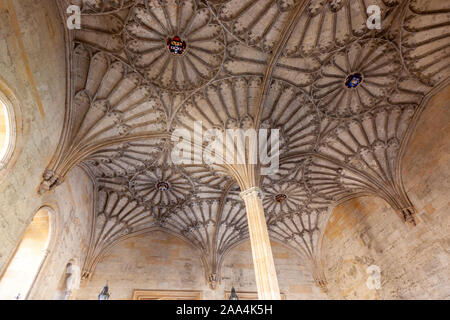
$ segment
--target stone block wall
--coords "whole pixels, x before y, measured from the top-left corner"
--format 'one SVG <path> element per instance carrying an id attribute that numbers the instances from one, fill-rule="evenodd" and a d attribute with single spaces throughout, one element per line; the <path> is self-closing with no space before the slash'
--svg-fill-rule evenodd
<path id="1" fill-rule="evenodd" d="M 42 199 L 37 192 L 43 172 L 50 161 L 57 147 L 62 129 L 65 109 L 66 75 L 63 30 L 53 1 L 4 0 L 0 2 L 0 90 L 8 97 L 14 97 L 17 101 L 16 115 L 18 127 L 17 140 L 12 161 L 7 169 L 0 172 L 0 244 L 0 275 L 5 267 L 33 216 L 42 204 Z"/>
<path id="2" fill-rule="evenodd" d="M 61 276 L 69 259 L 74 258 L 82 265 L 87 248 L 92 208 L 93 185 L 87 175 L 79 168 L 74 169 L 64 183 L 53 192 L 40 197 L 37 191 L 44 171 L 53 156 L 58 145 L 64 121 L 66 92 L 66 67 L 63 28 L 54 0 L 31 1 L 27 0 L 1 0 L 0 5 L 0 90 L 14 103 L 18 133 L 13 158 L 7 169 L 0 172 L 0 249 L 0 275 L 3 273 L 32 218 L 39 208 L 46 205 L 52 208 L 55 216 L 55 231 L 52 235 L 53 244 L 29 295 L 29 299 L 52 299 Z"/>
<path id="3" fill-rule="evenodd" d="M 376 197 L 367 197 L 351 200 L 335 208 L 329 221 L 322 244 L 322 251 L 330 298 L 337 299 L 450 299 L 450 293 L 450 214 L 449 210 L 450 168 L 450 86 L 431 99 L 418 122 L 417 127 L 407 147 L 403 162 L 403 177 L 407 193 L 416 209 L 418 223 L 416 227 L 411 227 L 404 223 L 386 202 Z M 366 269 L 371 265 L 378 265 L 381 270 L 381 290 L 370 290 L 366 283 L 369 276 Z"/>
<path id="4" fill-rule="evenodd" d="M 205 274 L 198 252 L 187 244 L 175 237 L 163 232 L 157 231 L 124 240 L 115 246 L 103 258 L 98 265 L 91 279 L 87 282 L 73 295 L 71 299 L 95 299 L 107 281 L 111 291 L 111 299 L 118 300 L 132 299 L 133 290 L 163 290 L 202 291 L 202 299 L 225 299 L 225 291 L 229 291 L 233 285 L 237 291 L 248 292 L 256 292 L 256 286 L 250 247 L 250 243 L 246 242 L 232 249 L 223 261 L 222 278 L 215 291 L 210 289 L 205 278 Z M 287 299 L 321 299 L 325 298 L 315 285 L 311 275 L 298 257 L 292 250 L 277 243 L 273 243 L 273 249 L 281 292 L 285 294 Z"/>
<path id="5" fill-rule="evenodd" d="M 43 265 L 30 294 L 28 299 L 54 299 L 57 292 L 60 279 L 64 278 L 68 262 L 74 262 L 78 267 L 82 268 L 88 249 L 90 232 L 93 214 L 93 186 L 91 181 L 81 168 L 76 168 L 71 171 L 66 179 L 65 183 L 58 187 L 53 194 L 48 195 L 44 197 L 43 202 L 55 206 L 56 216 L 56 221 L 55 232 L 53 235 L 54 244 L 49 248 L 50 251 L 46 260 Z"/>

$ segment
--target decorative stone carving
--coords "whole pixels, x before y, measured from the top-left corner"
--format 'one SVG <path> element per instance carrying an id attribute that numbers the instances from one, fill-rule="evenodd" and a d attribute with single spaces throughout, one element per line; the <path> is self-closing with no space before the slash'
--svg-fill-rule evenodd
<path id="1" fill-rule="evenodd" d="M 107 1 L 99 0 L 71 0 L 71 3 L 81 6 L 81 11 L 86 14 L 93 13 L 97 14 L 102 13 L 107 13 L 129 7 L 135 2 L 132 0 L 111 0 Z"/>
<path id="2" fill-rule="evenodd" d="M 215 21 L 211 12 L 200 2 L 192 0 L 179 1 L 173 0 L 162 1 L 156 0 L 142 5 L 137 5 L 132 8 L 124 33 L 126 41 L 126 50 L 129 60 L 150 82 L 161 88 L 179 91 L 183 91 L 197 88 L 213 78 L 218 71 L 222 63 L 225 49 L 224 36 L 221 26 Z M 177 42 L 179 49 L 169 49 L 174 47 Z M 179 39 L 175 43 L 173 39 Z"/>
<path id="3" fill-rule="evenodd" d="M 285 47 L 284 52 L 288 57 L 302 57 L 331 52 L 365 36 L 371 32 L 366 28 L 367 12 L 367 8 L 371 3 L 360 2 L 355 3 L 351 0 L 310 0 L 301 14 L 297 19 L 296 26 Z M 389 27 L 394 12 L 399 9 L 394 2 L 387 4 L 386 2 L 377 1 L 382 13 L 383 29 Z"/>
<path id="4" fill-rule="evenodd" d="M 178 206 L 184 203 L 193 196 L 195 189 L 194 187 L 187 177 L 184 176 L 182 172 L 173 167 L 149 167 L 137 173 L 130 181 L 129 186 L 131 194 L 137 199 L 148 206 L 157 206 L 161 207 Z"/>
<path id="5" fill-rule="evenodd" d="M 301 1 L 295 0 L 283 0 L 279 1 L 265 0 L 230 0 L 228 1 L 220 1 L 221 5 L 217 6 L 217 16 L 219 20 L 226 28 L 230 32 L 241 41 L 251 46 L 257 46 L 261 48 L 265 51 L 271 50 L 279 37 L 283 24 L 287 22 L 290 11 Z"/>
<path id="6" fill-rule="evenodd" d="M 387 42 L 371 40 L 362 42 L 353 42 L 344 49 L 333 54 L 330 59 L 323 64 L 318 79 L 314 82 L 312 94 L 320 110 L 328 115 L 336 117 L 349 117 L 360 114 L 372 109 L 393 91 L 401 68 L 401 63 L 397 52 L 393 46 Z"/>
<path id="7" fill-rule="evenodd" d="M 215 290 L 217 285 L 218 279 L 217 274 L 215 273 L 213 273 L 208 276 L 208 282 L 211 288 L 211 289 Z"/>
<path id="8" fill-rule="evenodd" d="M 72 264 L 69 264 L 67 268 L 66 272 L 68 276 L 66 280 L 65 293 L 65 299 L 67 299 L 70 295 L 73 290 L 75 290 L 79 289 L 81 278 L 81 274 L 80 267 L 76 265 Z"/>
<path id="9" fill-rule="evenodd" d="M 450 5 L 447 1 L 432 0 L 428 1 L 418 0 L 412 0 L 408 5 L 402 31 L 402 51 L 405 63 L 410 71 L 419 79 L 424 83 L 430 86 L 434 86 L 448 78 L 449 72 L 450 55 L 447 48 L 450 44 L 450 25 L 448 15 L 450 12 Z"/>
<path id="10" fill-rule="evenodd" d="M 298 183 L 292 182 L 285 182 L 278 184 L 270 184 L 264 185 L 265 196 L 263 200 L 263 203 L 266 214 L 266 216 L 270 215 L 275 217 L 283 213 L 292 212 L 296 212 L 308 198 L 308 194 Z"/>

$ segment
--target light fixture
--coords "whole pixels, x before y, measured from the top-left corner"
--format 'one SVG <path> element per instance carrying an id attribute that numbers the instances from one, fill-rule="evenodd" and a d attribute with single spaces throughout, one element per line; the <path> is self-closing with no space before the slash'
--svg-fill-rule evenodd
<path id="1" fill-rule="evenodd" d="M 98 300 L 109 300 L 110 296 L 108 284 L 106 282 L 106 284 L 98 296 Z"/>
<path id="2" fill-rule="evenodd" d="M 239 300 L 238 294 L 237 296 L 234 286 L 233 288 L 232 286 L 231 293 L 229 299 L 230 300 Z"/>

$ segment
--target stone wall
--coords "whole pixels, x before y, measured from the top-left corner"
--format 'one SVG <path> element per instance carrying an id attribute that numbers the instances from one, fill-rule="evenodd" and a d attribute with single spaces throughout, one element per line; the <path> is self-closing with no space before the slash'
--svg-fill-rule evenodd
<path id="1" fill-rule="evenodd" d="M 326 299 L 326 297 L 315 284 L 309 268 L 303 260 L 291 249 L 285 247 L 277 242 L 271 242 L 271 243 L 280 290 L 280 292 L 286 296 L 286 299 L 293 300 L 303 300 Z M 236 247 L 228 254 L 224 260 L 222 270 L 222 290 L 230 290 L 231 286 L 235 286 L 237 291 L 250 292 L 257 292 L 256 286 L 250 242 L 246 242 Z"/>
<path id="2" fill-rule="evenodd" d="M 152 290 L 188 290 L 202 291 L 202 299 L 225 299 L 225 291 L 229 291 L 233 285 L 237 291 L 248 292 L 256 292 L 255 279 L 249 241 L 234 248 L 224 259 L 222 273 L 222 280 L 215 290 L 211 290 L 206 282 L 204 270 L 198 252 L 187 244 L 175 237 L 163 232 L 157 231 L 124 240 L 115 246 L 103 258 L 98 265 L 91 279 L 86 283 L 73 295 L 71 299 L 97 299 L 98 294 L 107 281 L 111 291 L 111 299 L 117 300 L 124 299 L 132 299 L 133 289 Z M 324 298 L 319 289 L 315 287 L 311 274 L 306 269 L 293 251 L 277 243 L 273 243 L 273 250 L 280 284 L 281 292 L 285 294 L 287 299 L 317 299 Z"/>
<path id="3" fill-rule="evenodd" d="M 45 208 L 41 208 L 35 215 L 31 223 L 27 228 L 18 248 L 15 252 L 14 257 L 10 262 L 6 271 L 0 278 L 0 300 L 8 300 L 16 298 L 14 297 L 26 298 L 29 290 L 32 285 L 36 275 L 45 257 L 49 241 L 51 218 L 51 213 Z"/>
<path id="4" fill-rule="evenodd" d="M 418 224 L 415 228 L 404 223 L 386 202 L 378 198 L 368 197 L 351 200 L 335 208 L 329 221 L 322 244 L 322 251 L 330 298 L 337 299 L 450 299 L 450 240 L 449 236 L 450 224 L 449 206 L 450 172 L 450 91 L 448 86 L 431 100 L 421 116 L 416 129 L 407 147 L 403 162 L 403 177 L 407 193 L 416 209 Z M 381 290 L 369 290 L 366 282 L 369 276 L 365 270 L 371 265 L 378 265 L 381 270 Z"/>
<path id="5" fill-rule="evenodd" d="M 52 238 L 52 246 L 29 295 L 31 299 L 52 299 L 58 282 L 69 259 L 74 258 L 82 265 L 87 248 L 88 234 L 92 212 L 92 183 L 86 174 L 80 169 L 75 169 L 70 173 L 65 182 L 52 193 L 41 196 L 37 192 L 44 171 L 54 154 L 59 141 L 64 121 L 66 92 L 66 73 L 65 48 L 62 24 L 54 0 L 31 1 L 27 0 L 1 0 L 0 5 L 0 90 L 14 103 L 18 135 L 13 158 L 7 169 L 0 172 L 0 249 L 0 275 L 3 273 L 32 218 L 39 208 L 46 205 L 53 209 L 55 222 Z"/>
<path id="6" fill-rule="evenodd" d="M 62 25 L 58 19 L 58 14 L 53 1 L 4 0 L 0 2 L 0 89 L 7 97 L 17 99 L 16 112 L 18 127 L 18 138 L 14 155 L 8 169 L 0 171 L 0 244 L 0 274 L 1 274 L 36 211 L 42 205 L 42 199 L 37 192 L 43 172 L 55 152 L 62 129 L 65 109 L 65 57 Z"/>
<path id="7" fill-rule="evenodd" d="M 69 174 L 65 182 L 56 189 L 54 194 L 46 195 L 43 199 L 43 203 L 53 204 L 56 212 L 56 225 L 53 237 L 54 244 L 49 249 L 50 251 L 29 296 L 29 299 L 53 299 L 57 293 L 60 279 L 63 278 L 66 271 L 66 265 L 71 261 L 81 268 L 87 253 L 89 242 L 89 238 L 93 214 L 93 186 L 91 181 L 81 168 L 75 168 Z"/>
<path id="8" fill-rule="evenodd" d="M 87 253 L 90 228 L 91 228 L 93 212 L 93 186 L 91 181 L 81 168 L 77 167 L 70 172 L 63 184 L 56 188 L 54 192 L 46 195 L 41 198 L 40 206 L 47 208 L 51 211 L 51 216 L 49 242 L 47 256 L 44 261 L 28 296 L 28 299 L 53 299 L 57 293 L 59 281 L 66 271 L 66 266 L 69 261 L 73 261 L 81 268 Z"/>

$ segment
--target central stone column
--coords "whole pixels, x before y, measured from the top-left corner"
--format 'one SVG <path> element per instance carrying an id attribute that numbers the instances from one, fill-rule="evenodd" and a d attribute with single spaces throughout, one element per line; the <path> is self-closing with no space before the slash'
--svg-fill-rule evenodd
<path id="1" fill-rule="evenodd" d="M 256 187 L 252 187 L 240 193 L 241 197 L 245 202 L 248 221 L 248 225 L 251 243 L 254 266 L 259 300 L 279 300 L 281 299 L 274 262 L 262 203 L 260 189 Z"/>

